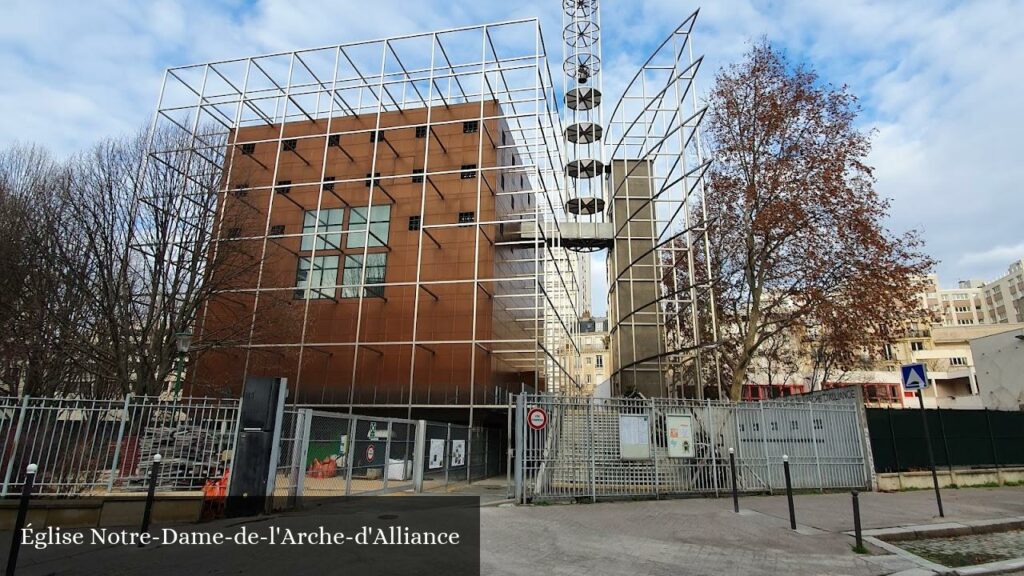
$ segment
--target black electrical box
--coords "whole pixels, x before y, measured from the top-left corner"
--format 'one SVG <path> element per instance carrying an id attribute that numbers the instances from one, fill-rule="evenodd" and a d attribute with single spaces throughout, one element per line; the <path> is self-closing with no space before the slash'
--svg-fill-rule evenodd
<path id="1" fill-rule="evenodd" d="M 228 495 L 225 512 L 228 517 L 252 516 L 263 513 L 265 509 L 273 448 L 274 428 L 276 424 L 280 392 L 287 382 L 284 378 L 252 377 L 247 379 L 243 392 L 240 410 L 240 424 L 231 465 Z"/>

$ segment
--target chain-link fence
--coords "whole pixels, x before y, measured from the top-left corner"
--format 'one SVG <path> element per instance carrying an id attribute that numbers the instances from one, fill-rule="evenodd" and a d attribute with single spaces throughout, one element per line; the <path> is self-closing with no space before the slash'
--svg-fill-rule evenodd
<path id="1" fill-rule="evenodd" d="M 288 507 L 296 496 L 335 496 L 400 492 L 447 491 L 452 487 L 503 473 L 507 434 L 502 430 L 420 420 L 354 415 L 313 410 L 288 408 L 284 413 L 274 491 L 276 507 Z"/>
<path id="2" fill-rule="evenodd" d="M 354 495 L 414 490 L 415 468 L 417 453 L 417 432 L 421 421 L 333 413 L 314 410 L 288 408 L 284 415 L 274 493 L 277 497 Z M 275 505 L 285 506 L 286 500 Z"/>
<path id="3" fill-rule="evenodd" d="M 218 478 L 228 469 L 236 437 L 239 405 L 235 399 L 185 398 L 176 401 L 131 395 L 119 400 L 60 398 L 0 397 L 0 434 L 3 482 L 0 497 L 20 490 L 24 482 L 26 466 L 31 462 L 39 465 L 32 492 L 39 494 L 82 495 L 145 490 L 148 484 L 154 454 L 163 456 L 158 481 L 158 490 L 200 490 L 207 480 Z"/>
<path id="4" fill-rule="evenodd" d="M 816 403 L 785 402 L 733 403 L 663 399 L 605 399 L 556 397 L 545 395 L 521 395 L 517 398 L 515 495 L 520 501 L 551 498 L 654 497 L 663 495 L 713 493 L 731 490 L 729 450 L 735 451 L 738 490 L 771 492 L 784 486 L 782 456 L 788 455 L 795 489 L 867 488 L 870 484 L 860 407 L 856 400 Z"/>
<path id="5" fill-rule="evenodd" d="M 425 452 L 426 456 L 423 474 L 423 489 L 427 491 L 447 491 L 451 486 L 501 475 L 504 469 L 504 449 L 507 442 L 506 435 L 503 430 L 482 427 L 469 427 L 464 425 L 447 423 L 426 422 Z"/>

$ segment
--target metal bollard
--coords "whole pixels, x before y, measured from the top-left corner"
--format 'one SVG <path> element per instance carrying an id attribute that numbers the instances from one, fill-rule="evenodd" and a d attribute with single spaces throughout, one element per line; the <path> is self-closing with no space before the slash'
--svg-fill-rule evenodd
<path id="1" fill-rule="evenodd" d="M 730 447 L 729 450 L 729 454 L 731 473 L 732 495 L 735 513 L 739 513 L 738 495 L 737 488 L 737 478 L 735 458 L 734 448 Z"/>
<path id="2" fill-rule="evenodd" d="M 151 517 L 151 513 L 155 497 L 155 493 L 162 457 L 159 453 L 153 456 L 153 463 L 143 517 L 140 534 L 148 533 Z M 139 547 L 145 546 L 140 540 Z"/>
<path id="3" fill-rule="evenodd" d="M 787 496 L 790 520 L 791 529 L 796 530 L 797 528 L 791 481 L 790 465 L 789 464 L 788 455 L 783 455 L 782 458 L 783 462 Z"/>
<path id="4" fill-rule="evenodd" d="M 26 477 L 21 496 L 13 532 L 6 570 L 6 576 L 14 576 L 16 569 L 18 557 L 22 541 L 21 535 L 26 521 L 35 476 L 39 466 L 33 463 L 26 466 Z"/>
<path id="5" fill-rule="evenodd" d="M 863 550 L 862 530 L 861 523 L 859 503 L 859 493 L 856 491 L 852 491 L 852 501 L 856 549 L 858 552 Z"/>

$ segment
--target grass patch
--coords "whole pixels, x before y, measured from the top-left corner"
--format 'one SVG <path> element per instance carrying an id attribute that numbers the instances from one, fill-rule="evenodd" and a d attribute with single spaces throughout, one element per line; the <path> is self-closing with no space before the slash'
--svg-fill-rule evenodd
<path id="1" fill-rule="evenodd" d="M 862 545 L 859 546 L 855 545 L 851 547 L 851 548 L 854 553 L 861 554 L 870 554 L 869 550 L 864 546 Z"/>

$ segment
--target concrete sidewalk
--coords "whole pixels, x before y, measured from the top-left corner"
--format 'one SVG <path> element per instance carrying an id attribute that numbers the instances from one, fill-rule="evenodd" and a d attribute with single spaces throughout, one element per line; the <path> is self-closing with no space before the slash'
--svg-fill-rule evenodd
<path id="1" fill-rule="evenodd" d="M 813 574 L 874 576 L 918 569 L 908 558 L 877 549 L 873 555 L 859 555 L 852 552 L 853 538 L 845 533 L 853 528 L 849 493 L 796 495 L 798 531 L 790 530 L 785 496 L 742 497 L 740 514 L 734 514 L 730 497 L 544 506 L 484 505 L 480 509 L 482 575 L 516 575 L 525 574 L 607 576 L 634 575 L 788 575 Z M 214 547 L 153 546 L 145 548 L 112 546 L 92 548 L 62 560 L 44 561 L 43 555 L 25 547 L 19 575 L 66 573 L 101 574 L 193 575 L 239 573 L 313 573 L 299 569 L 275 550 L 256 548 L 251 554 Z M 945 490 L 946 519 L 937 519 L 933 493 L 927 491 L 887 494 L 868 493 L 861 496 L 864 529 L 958 521 L 963 522 L 1024 516 L 1024 487 Z M 217 520 L 206 527 L 251 525 L 256 529 L 269 523 L 303 529 L 317 526 L 332 517 L 352 519 L 343 501 L 307 511 L 246 519 Z M 306 559 L 325 565 L 315 573 L 340 573 L 375 574 L 373 567 L 335 566 L 311 552 Z M 400 505 L 400 514 L 416 519 L 411 495 L 404 498 L 381 498 L 390 506 Z M 501 495 L 495 484 L 482 483 L 472 490 Z M 409 573 L 431 573 L 419 565 Z M 354 561 L 368 557 L 357 549 Z M 372 510 L 366 514 L 383 519 Z"/>
<path id="2" fill-rule="evenodd" d="M 742 514 L 733 514 L 731 498 L 695 499 L 565 505 L 486 508 L 481 510 L 483 574 L 542 574 L 595 576 L 630 574 L 700 575 L 751 574 L 890 574 L 917 567 L 906 559 L 877 550 L 875 555 L 859 555 L 852 552 L 853 538 L 842 533 L 854 529 L 849 493 L 797 495 L 795 507 L 800 531 L 790 531 L 785 496 L 741 497 Z M 947 490 L 943 492 L 947 518 L 938 518 L 933 492 L 869 493 L 861 495 L 862 521 L 865 529 L 960 520 L 976 520 L 1024 516 L 1024 487 Z"/>

